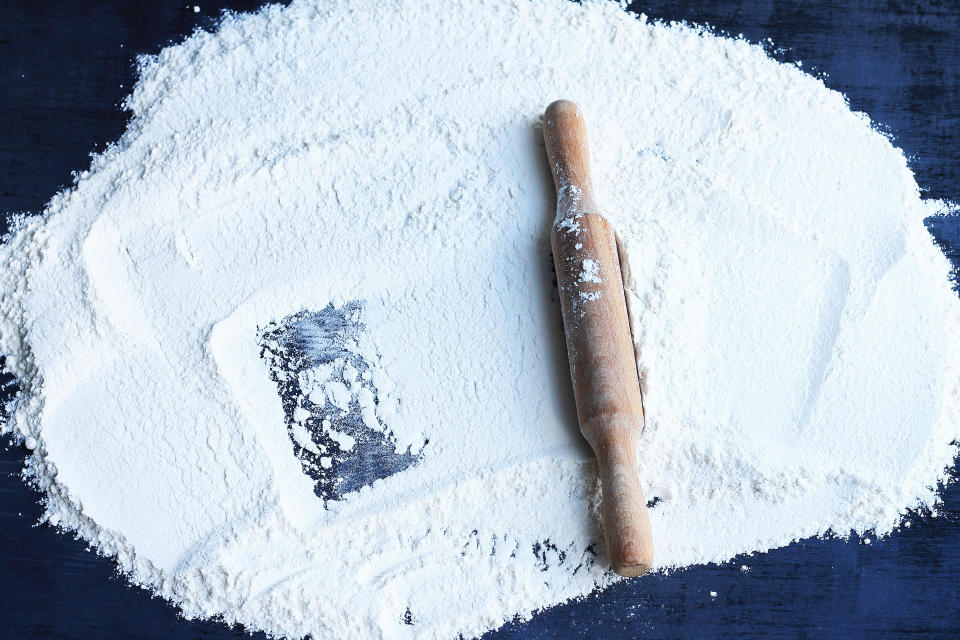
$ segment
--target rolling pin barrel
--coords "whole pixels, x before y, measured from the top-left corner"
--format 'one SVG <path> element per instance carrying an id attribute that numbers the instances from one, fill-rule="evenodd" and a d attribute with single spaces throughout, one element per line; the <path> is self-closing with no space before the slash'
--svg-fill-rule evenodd
<path id="1" fill-rule="evenodd" d="M 557 213 L 551 237 L 573 387 L 581 431 L 597 456 L 601 480 L 603 525 L 607 550 L 613 569 L 624 577 L 644 574 L 652 564 L 651 528 L 639 482 L 636 455 L 636 438 L 644 419 L 636 362 L 627 312 L 615 233 L 595 205 L 589 170 L 589 156 L 586 127 L 576 104 L 560 99 L 548 106 L 544 116 L 544 138 L 557 193 Z"/>

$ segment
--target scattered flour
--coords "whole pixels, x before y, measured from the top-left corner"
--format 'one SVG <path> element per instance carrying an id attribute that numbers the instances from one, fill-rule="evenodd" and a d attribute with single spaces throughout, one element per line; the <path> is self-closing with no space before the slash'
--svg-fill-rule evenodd
<path id="1" fill-rule="evenodd" d="M 601 283 L 602 281 L 599 274 L 600 265 L 595 261 L 590 259 L 583 259 L 581 267 L 581 272 L 578 279 L 582 282 L 597 283 Z"/>
<path id="2" fill-rule="evenodd" d="M 226 17 L 216 34 L 202 32 L 142 62 L 128 130 L 38 216 L 18 219 L 3 248 L 0 346 L 22 387 L 5 427 L 31 449 L 26 474 L 46 495 L 47 521 L 81 535 L 115 560 L 133 581 L 176 603 L 187 616 L 214 617 L 277 635 L 349 638 L 468 637 L 610 583 L 597 520 L 596 467 L 576 425 L 549 260 L 549 234 L 555 198 L 537 123 L 546 104 L 561 96 L 580 103 L 590 128 L 597 200 L 619 232 L 648 420 L 638 446 L 643 489 L 658 501 L 651 513 L 659 568 L 718 561 L 830 532 L 890 533 L 909 509 L 936 505 L 936 487 L 956 454 L 960 304 L 948 281 L 949 266 L 921 224 L 940 204 L 923 202 L 902 154 L 822 83 L 745 42 L 635 19 L 614 3 L 508 0 L 333 0 Z M 389 430 L 399 450 L 421 451 L 418 464 L 335 501 L 321 502 L 291 448 L 291 436 L 329 468 L 344 451 L 322 452 L 308 431 L 290 427 L 260 343 L 264 328 L 292 313 L 363 300 L 366 338 L 377 352 L 377 365 L 359 376 L 344 365 L 315 373 L 317 398 L 365 404 L 370 426 Z M 380 425 L 378 397 L 393 398 Z M 291 421 L 302 426 L 312 413 L 301 407 Z"/>

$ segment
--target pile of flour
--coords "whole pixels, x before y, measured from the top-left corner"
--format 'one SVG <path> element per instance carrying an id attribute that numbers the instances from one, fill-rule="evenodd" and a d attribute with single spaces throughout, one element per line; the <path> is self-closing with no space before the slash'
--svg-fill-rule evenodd
<path id="1" fill-rule="evenodd" d="M 657 502 L 651 513 L 658 568 L 718 561 L 817 535 L 891 531 L 910 508 L 933 507 L 959 436 L 960 303 L 948 279 L 949 266 L 921 223 L 938 205 L 923 202 L 902 153 L 821 81 L 771 59 L 757 46 L 678 25 L 649 24 L 612 3 L 551 0 L 303 0 L 225 19 L 216 33 L 200 33 L 141 62 L 128 130 L 38 216 L 17 219 L 2 249 L 0 347 L 23 388 L 4 427 L 32 450 L 25 473 L 46 493 L 46 520 L 93 543 L 137 583 L 177 604 L 187 616 L 214 617 L 289 637 L 468 637 L 611 583 L 597 517 L 597 469 L 576 425 L 548 245 L 555 199 L 538 123 L 545 105 L 560 96 L 579 102 L 590 128 L 597 200 L 620 234 L 647 419 L 638 447 L 643 491 Z M 360 303 L 371 379 L 350 359 L 302 379 L 303 392 L 318 401 L 288 419 L 277 384 L 286 380 L 263 354 L 264 332 L 289 316 Z M 306 428 L 317 410 L 355 399 L 396 450 L 418 456 L 415 464 L 339 499 L 322 501 L 302 463 L 303 451 L 340 463 L 357 449 L 342 436 L 320 447 Z"/>

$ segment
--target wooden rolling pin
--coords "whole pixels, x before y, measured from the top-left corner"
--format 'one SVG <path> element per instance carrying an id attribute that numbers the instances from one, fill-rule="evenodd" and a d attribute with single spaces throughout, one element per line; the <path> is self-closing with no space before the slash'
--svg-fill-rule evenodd
<path id="1" fill-rule="evenodd" d="M 607 550 L 613 570 L 627 577 L 642 575 L 651 567 L 653 550 L 650 524 L 639 482 L 635 445 L 637 433 L 642 429 L 644 417 L 633 343 L 628 319 L 616 239 L 609 222 L 599 213 L 593 198 L 586 127 L 577 106 L 566 99 L 550 103 L 544 115 L 544 137 L 558 197 L 556 218 L 552 230 L 552 251 L 556 270 L 572 380 L 581 431 L 597 456 L 602 488 L 602 516 Z"/>

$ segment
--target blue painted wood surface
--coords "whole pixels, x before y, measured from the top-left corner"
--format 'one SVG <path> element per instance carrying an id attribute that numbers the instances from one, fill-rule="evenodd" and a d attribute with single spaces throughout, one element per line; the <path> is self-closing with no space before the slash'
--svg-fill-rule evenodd
<path id="1" fill-rule="evenodd" d="M 707 566 L 620 583 L 605 592 L 543 612 L 528 622 L 508 625 L 485 638 L 872 638 L 879 637 L 960 638 L 960 486 L 953 484 L 944 489 L 945 508 L 939 518 L 917 515 L 909 528 L 878 542 L 810 540 L 720 566 Z M 0 5 L 0 212 L 38 211 L 55 191 L 71 182 L 71 173 L 88 167 L 88 152 L 120 137 L 127 117 L 117 106 L 134 82 L 133 56 L 153 52 L 200 26 L 211 27 L 219 9 L 251 10 L 260 3 L 229 0 L 201 4 L 199 14 L 181 0 L 52 1 Z M 960 200 L 960 3 L 928 0 L 755 2 L 728 0 L 709 2 L 666 1 L 633 3 L 630 8 L 656 18 L 706 23 L 756 42 L 772 38 L 782 61 L 802 60 L 806 69 L 826 74 L 827 85 L 844 92 L 853 108 L 867 112 L 905 150 L 921 187 L 932 197 Z M 116 577 L 112 562 L 87 551 L 84 544 L 35 523 L 39 515 L 38 496 L 18 479 L 24 452 L 7 445 L 0 454 L 0 638 L 246 638 L 247 633 L 215 623 L 180 620 L 173 607 Z M 956 265 L 960 265 L 960 217 L 930 220 L 927 225 Z"/>

